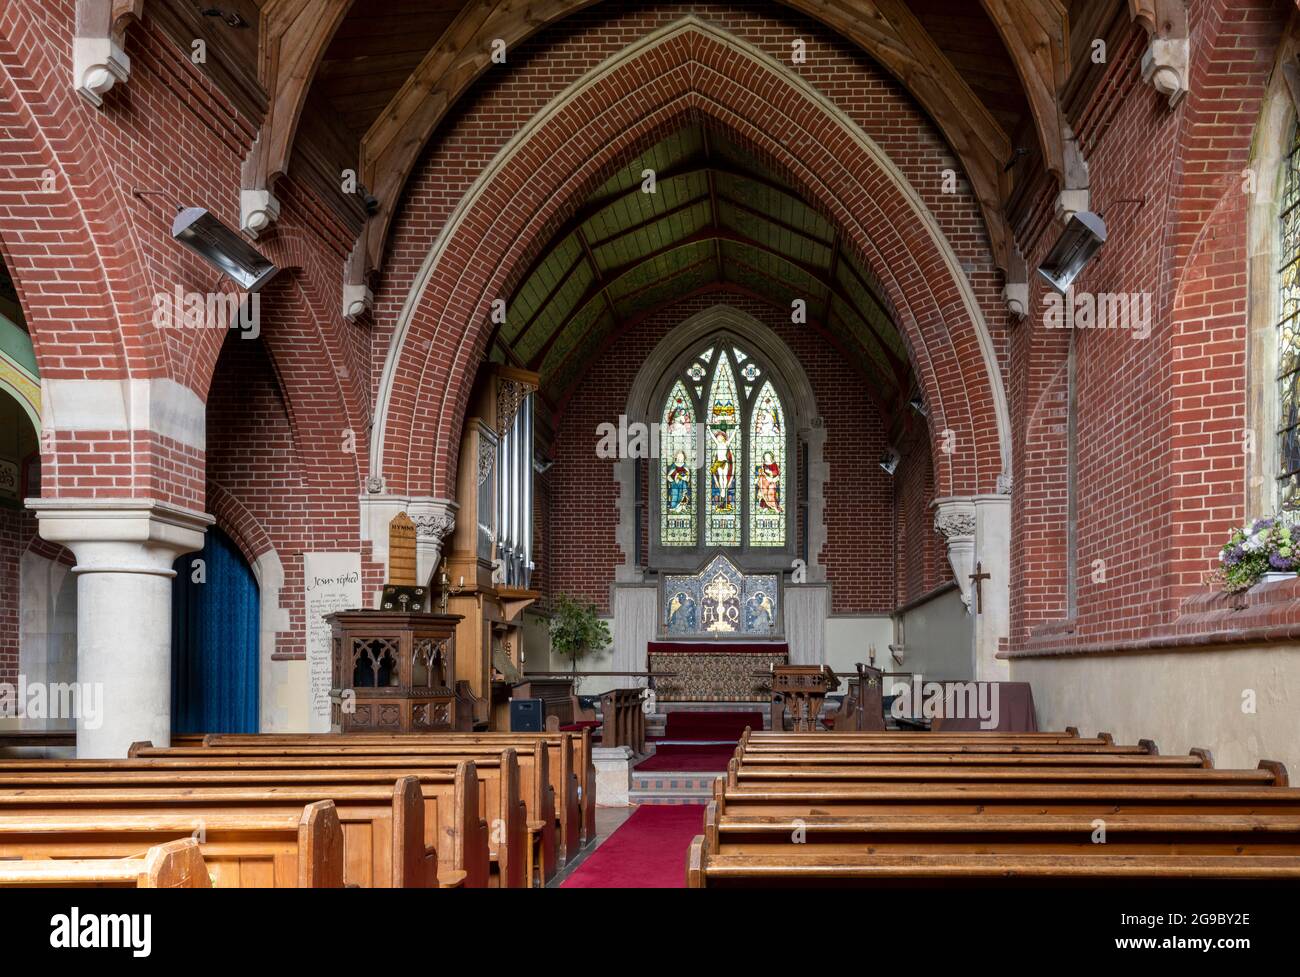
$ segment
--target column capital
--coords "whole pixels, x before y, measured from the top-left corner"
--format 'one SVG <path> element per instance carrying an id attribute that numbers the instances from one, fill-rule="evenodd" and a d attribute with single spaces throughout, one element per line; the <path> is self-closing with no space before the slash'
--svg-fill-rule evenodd
<path id="1" fill-rule="evenodd" d="M 36 513 L 40 535 L 46 540 L 64 545 L 78 557 L 76 572 L 169 572 L 176 556 L 202 548 L 206 529 L 215 521 L 213 516 L 157 500 L 133 498 L 38 498 L 26 500 L 26 506 Z"/>

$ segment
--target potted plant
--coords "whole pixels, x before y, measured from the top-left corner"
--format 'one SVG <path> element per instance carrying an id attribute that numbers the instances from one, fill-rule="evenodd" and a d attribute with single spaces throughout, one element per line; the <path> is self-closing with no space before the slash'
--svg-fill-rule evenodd
<path id="1" fill-rule="evenodd" d="M 1235 531 L 1220 551 L 1220 565 L 1217 575 L 1224 591 L 1228 593 L 1235 593 L 1247 590 L 1262 580 L 1294 579 L 1300 567 L 1300 554 L 1296 551 L 1300 542 L 1300 528 L 1295 529 L 1275 517 L 1257 519 L 1246 526 Z"/>
<path id="2" fill-rule="evenodd" d="M 575 673 L 578 660 L 591 652 L 607 648 L 612 638 L 608 625 L 598 617 L 595 604 L 578 602 L 563 594 L 556 600 L 549 628 L 552 650 L 571 659 Z"/>

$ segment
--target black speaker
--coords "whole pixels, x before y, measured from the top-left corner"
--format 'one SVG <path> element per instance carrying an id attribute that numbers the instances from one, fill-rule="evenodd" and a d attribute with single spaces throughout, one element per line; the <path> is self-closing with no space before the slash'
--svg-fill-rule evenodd
<path id="1" fill-rule="evenodd" d="M 544 728 L 543 700 L 539 698 L 510 699 L 510 732 L 543 732 Z"/>

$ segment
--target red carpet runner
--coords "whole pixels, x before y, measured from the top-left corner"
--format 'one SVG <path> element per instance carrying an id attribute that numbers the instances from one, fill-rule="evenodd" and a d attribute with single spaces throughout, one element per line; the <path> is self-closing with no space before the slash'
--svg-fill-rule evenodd
<path id="1" fill-rule="evenodd" d="M 690 841 L 703 832 L 703 805 L 642 805 L 562 883 L 561 888 L 684 888 L 686 881 L 686 859 Z"/>
<path id="2" fill-rule="evenodd" d="M 759 730 L 763 730 L 763 716 L 761 712 L 700 712 L 684 710 L 675 710 L 667 713 L 664 740 L 738 741 L 746 726 Z"/>
<path id="3" fill-rule="evenodd" d="M 729 761 L 735 753 L 735 743 L 722 745 L 700 744 L 662 744 L 657 746 L 654 754 L 634 765 L 634 772 L 725 772 Z"/>

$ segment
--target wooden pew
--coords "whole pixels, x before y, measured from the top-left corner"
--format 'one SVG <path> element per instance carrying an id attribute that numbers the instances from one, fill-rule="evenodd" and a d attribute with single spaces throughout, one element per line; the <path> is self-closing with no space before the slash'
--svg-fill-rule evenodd
<path id="1" fill-rule="evenodd" d="M 1127 817 L 1115 814 L 1106 819 L 1106 844 L 1093 843 L 1096 819 L 1034 815 L 1025 817 L 891 818 L 724 819 L 707 824 L 705 834 L 694 839 L 688 854 L 687 887 L 913 884 L 923 880 L 1002 882 L 1049 880 L 1150 882 L 1199 879 L 1300 880 L 1300 817 Z M 802 844 L 790 843 L 794 831 L 799 831 Z"/>
<path id="2" fill-rule="evenodd" d="M 364 746 L 379 743 L 405 747 L 419 746 L 422 753 L 440 753 L 450 756 L 460 751 L 470 753 L 473 747 L 496 749 L 512 746 L 521 752 L 534 750 L 537 743 L 544 743 L 550 755 L 549 767 L 554 796 L 553 805 L 559 823 L 565 861 L 574 858 L 583 845 L 595 838 L 595 778 L 590 729 L 578 732 L 525 733 L 359 734 L 235 734 L 211 735 L 206 738 L 207 745 L 216 747 L 259 746 L 298 746 L 324 744 L 343 746 Z"/>
<path id="3" fill-rule="evenodd" d="M 1267 769 L 1245 770 L 1214 770 L 1195 765 L 1164 767 L 1133 765 L 1080 766 L 1065 764 L 1027 766 L 1009 764 L 945 765 L 850 765 L 846 764 L 810 765 L 767 764 L 766 759 L 746 758 L 729 761 L 727 783 L 733 787 L 759 787 L 784 784 L 829 787 L 898 783 L 1097 783 L 1233 785 L 1266 786 L 1279 785 L 1274 771 Z"/>
<path id="4" fill-rule="evenodd" d="M 188 888 L 211 888 L 208 870 L 196 842 L 186 837 L 149 848 L 143 857 L 78 859 L 69 858 L 8 860 L 0 861 L 0 887 Z"/>
<path id="5" fill-rule="evenodd" d="M 602 746 L 606 748 L 624 746 L 630 747 L 637 754 L 645 754 L 645 719 L 642 707 L 643 690 L 638 688 L 610 690 L 601 696 L 602 734 Z"/>
<path id="6" fill-rule="evenodd" d="M 693 842 L 688 859 L 688 885 L 909 885 L 924 880 L 1124 879 L 1137 882 L 1167 879 L 1300 879 L 1300 791 L 1291 790 L 1283 765 L 1263 760 L 1257 770 L 1217 770 L 1208 751 L 1195 749 L 1188 757 L 1161 757 L 1152 741 L 1121 747 L 1105 732 L 1088 742 L 1072 728 L 1064 734 L 872 734 L 774 736 L 746 731 L 705 815 L 705 833 Z M 1105 828 L 1104 844 L 1096 844 L 1098 827 Z"/>
<path id="7" fill-rule="evenodd" d="M 344 886 L 343 830 L 332 801 L 320 801 L 308 805 L 297 814 L 232 812 L 201 818 L 173 813 L 149 814 L 62 813 L 54 815 L 0 814 L 0 861 L 12 859 L 69 859 L 84 860 L 124 858 L 149 848 L 194 835 L 215 887 L 335 888 Z"/>
<path id="8" fill-rule="evenodd" d="M 306 737 L 289 746 L 246 741 L 246 745 L 161 749 L 142 744 L 132 745 L 132 759 L 240 767 L 260 759 L 276 767 L 296 761 L 316 766 L 364 771 L 394 770 L 417 773 L 423 781 L 426 774 L 454 769 L 461 761 L 473 760 L 480 780 L 481 808 L 492 828 L 489 848 L 503 885 L 517 887 L 532 884 L 534 864 L 540 871 L 543 882 L 554 875 L 558 866 L 558 842 L 554 792 L 549 771 L 549 749 L 545 743 L 532 741 L 529 752 L 517 752 L 513 746 L 487 746 L 445 747 L 441 745 L 416 746 L 407 738 L 392 744 L 381 741 L 352 742 L 343 736 Z"/>
<path id="9" fill-rule="evenodd" d="M 373 785 L 327 783 L 221 786 L 175 784 L 183 773 L 171 772 L 171 785 L 117 783 L 111 787 L 77 785 L 0 788 L 0 815 L 55 816 L 77 814 L 139 817 L 163 814 L 202 821 L 232 814 L 294 813 L 317 801 L 333 800 L 343 831 L 344 883 L 366 887 L 487 886 L 489 876 L 488 827 L 477 815 L 476 772 L 468 762 L 451 775 L 438 774 L 444 782 L 435 796 L 419 778 L 407 777 Z M 442 865 L 431 842 L 438 839 L 444 824 L 452 825 Z M 438 814 L 426 825 L 426 811 L 433 796 L 438 800 Z"/>

